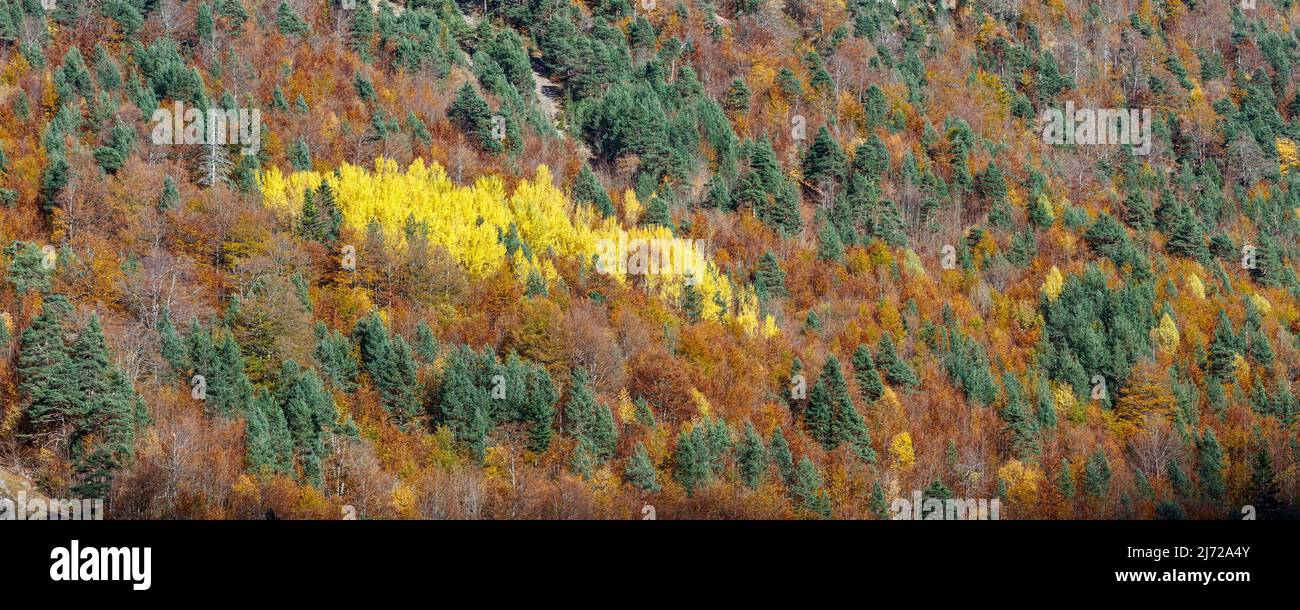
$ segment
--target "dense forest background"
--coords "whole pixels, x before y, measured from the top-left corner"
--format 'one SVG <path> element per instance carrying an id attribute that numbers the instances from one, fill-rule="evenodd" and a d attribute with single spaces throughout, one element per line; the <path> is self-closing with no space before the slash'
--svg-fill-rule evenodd
<path id="1" fill-rule="evenodd" d="M 888 518 L 894 497 L 1001 498 L 1003 518 L 1240 518 L 1246 504 L 1262 519 L 1295 515 L 1300 487 L 1297 381 L 1300 371 L 1300 104 L 1293 2 L 1005 0 L 943 2 L 854 0 L 588 0 L 345 2 L 319 0 L 0 0 L 0 463 L 8 479 L 51 497 L 106 497 L 108 518 L 639 518 L 648 503 L 660 518 Z M 1039 117 L 1070 102 L 1077 108 L 1152 109 L 1152 149 L 1045 143 Z M 179 144 L 155 139 L 155 111 L 176 108 L 258 110 L 262 126 L 254 155 L 236 143 Z M 597 252 L 603 239 L 696 239 L 703 249 L 695 277 L 602 272 Z"/>

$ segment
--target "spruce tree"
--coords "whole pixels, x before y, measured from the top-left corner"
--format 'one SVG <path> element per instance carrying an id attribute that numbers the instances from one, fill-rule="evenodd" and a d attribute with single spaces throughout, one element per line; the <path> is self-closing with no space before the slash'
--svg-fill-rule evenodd
<path id="1" fill-rule="evenodd" d="M 885 373 L 885 378 L 892 384 L 914 387 L 919 385 L 920 381 L 909 365 L 899 357 L 891 334 L 887 332 L 882 335 L 877 347 L 876 361 Z"/>
<path id="2" fill-rule="evenodd" d="M 1084 475 L 1084 491 L 1090 496 L 1096 498 L 1105 498 L 1109 492 L 1109 486 L 1112 474 L 1106 455 L 1100 448 L 1088 458 L 1085 464 Z"/>
<path id="3" fill-rule="evenodd" d="M 779 425 L 774 432 L 770 443 L 769 452 L 780 476 L 782 480 L 786 485 L 790 485 L 794 474 L 794 462 L 787 442 Z"/>
<path id="4" fill-rule="evenodd" d="M 555 412 L 554 404 L 557 398 L 557 394 L 552 378 L 545 368 L 533 365 L 526 373 L 524 411 L 522 419 L 529 424 L 528 445 L 530 450 L 539 453 L 545 451 L 549 446 L 553 436 L 552 423 Z"/>
<path id="5" fill-rule="evenodd" d="M 1062 458 L 1060 468 L 1057 478 L 1058 489 L 1062 496 L 1067 500 L 1072 500 L 1074 496 L 1075 486 L 1072 472 L 1069 460 Z"/>
<path id="6" fill-rule="evenodd" d="M 22 333 L 18 361 L 19 393 L 27 398 L 25 411 L 31 436 L 56 433 L 70 422 L 78 406 L 77 389 L 73 372 L 73 364 L 69 358 L 65 337 L 64 323 L 72 308 L 63 296 L 55 294 L 45 299 L 41 312 Z"/>
<path id="7" fill-rule="evenodd" d="M 606 217 L 612 217 L 616 213 L 608 193 L 600 183 L 593 171 L 585 164 L 580 171 L 573 188 L 572 198 L 575 202 L 590 205 Z"/>
<path id="8" fill-rule="evenodd" d="M 1038 454 L 1040 450 L 1037 434 L 1036 422 L 1027 411 L 1020 389 L 1019 382 L 1010 372 L 1006 372 L 1003 379 L 1004 387 L 1005 404 L 999 414 L 1003 420 L 1004 426 L 1003 431 L 1009 436 L 1011 449 L 1020 459 L 1029 459 Z"/>
<path id="9" fill-rule="evenodd" d="M 683 430 L 679 432 L 674 451 L 674 478 L 683 486 L 688 496 L 692 495 L 698 486 L 703 483 L 706 478 L 705 468 L 703 464 L 707 462 L 707 456 L 701 455 L 703 448 L 697 447 L 694 435 Z"/>
<path id="10" fill-rule="evenodd" d="M 837 446 L 836 439 L 832 432 L 832 423 L 834 416 L 834 408 L 831 395 L 824 381 L 819 379 L 809 393 L 808 407 L 804 413 L 804 423 L 809 435 L 825 449 L 830 450 Z"/>
<path id="11" fill-rule="evenodd" d="M 1197 441 L 1197 475 L 1202 496 L 1212 502 L 1222 502 L 1226 495 L 1226 488 L 1223 473 L 1223 452 L 1212 429 L 1207 429 Z"/>
<path id="12" fill-rule="evenodd" d="M 646 449 L 643 443 L 638 442 L 629 461 L 625 471 L 625 479 L 644 492 L 653 493 L 660 491 L 660 486 L 657 480 L 657 474 L 650 460 Z"/>
<path id="13" fill-rule="evenodd" d="M 888 520 L 890 517 L 890 509 L 889 505 L 886 501 L 880 482 L 878 480 L 873 482 L 869 508 L 873 516 L 879 520 Z"/>
<path id="14" fill-rule="evenodd" d="M 1282 508 L 1279 498 L 1281 491 L 1277 481 L 1272 459 L 1266 447 L 1262 444 L 1257 450 L 1252 463 L 1252 471 L 1249 495 L 1260 519 L 1266 519 L 1277 516 Z"/>
<path id="15" fill-rule="evenodd" d="M 655 416 L 648 402 L 642 397 L 637 397 L 634 402 L 635 412 L 635 416 L 638 423 L 648 428 L 654 428 L 656 424 Z"/>
<path id="16" fill-rule="evenodd" d="M 475 460 L 482 462 L 485 453 L 488 424 L 489 393 L 474 380 L 478 375 L 475 352 L 465 346 L 460 346 L 448 355 L 447 367 L 444 373 L 440 403 L 441 419 L 450 429 L 455 440 L 468 450 Z"/>
<path id="17" fill-rule="evenodd" d="M 754 276 L 755 289 L 761 296 L 778 297 L 787 295 L 785 284 L 785 274 L 775 257 L 770 251 L 766 251 L 760 258 L 755 269 Z"/>
<path id="18" fill-rule="evenodd" d="M 1236 361 L 1238 340 L 1233 330 L 1232 324 L 1224 311 L 1220 309 L 1213 337 L 1209 348 L 1208 361 L 1208 371 L 1212 379 L 1221 382 L 1229 380 L 1236 369 Z"/>
<path id="19" fill-rule="evenodd" d="M 767 450 L 762 439 L 758 434 L 752 423 L 747 421 L 745 432 L 738 449 L 737 464 L 737 469 L 743 484 L 752 489 L 757 488 L 761 483 L 768 470 Z"/>
<path id="20" fill-rule="evenodd" d="M 827 518 L 831 516 L 830 499 L 822 488 L 823 481 L 821 475 L 808 457 L 804 455 L 798 463 L 791 488 L 791 492 L 800 508 L 811 513 Z"/>
<path id="21" fill-rule="evenodd" d="M 867 403 L 871 403 L 880 398 L 883 393 L 883 385 L 881 377 L 875 366 L 871 353 L 864 344 L 859 344 L 854 352 L 853 361 L 853 367 L 860 394 Z"/>

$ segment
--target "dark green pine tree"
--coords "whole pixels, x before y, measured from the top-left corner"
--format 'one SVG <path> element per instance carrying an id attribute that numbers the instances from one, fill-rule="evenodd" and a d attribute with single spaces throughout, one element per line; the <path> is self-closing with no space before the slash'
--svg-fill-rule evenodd
<path id="1" fill-rule="evenodd" d="M 876 361 L 885 374 L 885 379 L 892 384 L 913 387 L 919 386 L 920 382 L 912 368 L 898 356 L 896 348 L 891 333 L 885 332 L 882 336 L 877 348 Z"/>
<path id="2" fill-rule="evenodd" d="M 431 363 L 435 361 L 441 350 L 438 340 L 430 327 L 426 321 L 422 320 L 417 325 L 413 348 L 415 356 L 421 361 L 427 363 Z"/>
<path id="3" fill-rule="evenodd" d="M 1258 448 L 1252 463 L 1252 475 L 1249 496 L 1259 518 L 1266 519 L 1277 516 L 1280 512 L 1282 507 L 1279 497 L 1281 492 L 1279 483 L 1277 481 L 1272 459 L 1266 447 L 1262 445 Z"/>
<path id="4" fill-rule="evenodd" d="M 954 498 L 952 491 L 940 480 L 936 479 L 923 491 L 923 499 L 949 500 Z"/>
<path id="5" fill-rule="evenodd" d="M 1008 435 L 1013 453 L 1022 459 L 1029 459 L 1038 454 L 1041 450 L 1037 436 L 1037 428 L 1035 420 L 1031 417 L 1026 408 L 1018 380 L 1008 371 L 1003 375 L 1004 396 L 1005 404 L 999 413 L 1004 423 L 1003 431 Z"/>
<path id="6" fill-rule="evenodd" d="M 584 369 L 578 368 L 572 372 L 568 399 L 563 410 L 564 431 L 572 436 L 584 435 L 595 426 L 597 404 L 594 395 L 589 386 L 587 375 Z"/>
<path id="7" fill-rule="evenodd" d="M 802 162 L 803 177 L 813 183 L 833 181 L 843 178 L 846 158 L 843 151 L 825 126 L 821 126 L 813 142 L 804 155 Z"/>
<path id="8" fill-rule="evenodd" d="M 265 390 L 259 390 L 254 397 L 254 406 L 247 415 L 245 419 L 245 455 L 246 469 L 256 474 L 276 472 L 276 462 L 272 447 L 272 442 L 267 415 L 270 409 L 279 409 Z"/>
<path id="9" fill-rule="evenodd" d="M 307 33 L 309 30 L 307 23 L 300 18 L 286 2 L 281 2 L 275 12 L 277 26 L 281 34 L 288 36 Z"/>
<path id="10" fill-rule="evenodd" d="M 832 423 L 834 416 L 831 393 L 822 379 L 818 379 L 809 393 L 808 400 L 808 406 L 804 414 L 804 424 L 810 436 L 820 444 L 824 449 L 829 450 L 835 448 L 838 444 L 832 430 Z"/>
<path id="11" fill-rule="evenodd" d="M 637 442 L 632 455 L 629 459 L 625 472 L 625 479 L 644 492 L 657 493 L 661 488 L 657 480 L 657 473 L 650 460 L 646 449 L 642 442 Z"/>
<path id="12" fill-rule="evenodd" d="M 703 302 L 701 293 L 693 281 L 688 281 L 683 283 L 681 291 L 681 306 L 683 313 L 688 321 L 693 322 L 698 322 L 701 320 L 703 311 Z"/>
<path id="13" fill-rule="evenodd" d="M 788 444 L 780 426 L 778 426 L 774 432 L 769 447 L 769 452 L 776 467 L 778 473 L 782 480 L 787 486 L 790 485 L 794 475 L 794 464 L 791 452 Z"/>
<path id="14" fill-rule="evenodd" d="M 611 217 L 616 213 L 608 193 L 600 183 L 595 174 L 588 166 L 584 165 L 580 171 L 573 188 L 572 198 L 575 202 L 591 205 L 605 217 Z"/>
<path id="15" fill-rule="evenodd" d="M 752 489 L 756 489 L 762 482 L 768 470 L 767 452 L 763 439 L 759 436 L 752 423 L 747 421 L 745 433 L 740 442 L 737 454 L 737 470 L 743 484 Z"/>
<path id="16" fill-rule="evenodd" d="M 829 355 L 823 367 L 818 383 L 824 383 L 830 394 L 833 409 L 830 434 L 834 446 L 844 443 L 848 444 L 855 454 L 868 462 L 875 462 L 876 455 L 871 445 L 870 433 L 864 421 L 853 404 L 847 384 L 843 376 L 840 363 L 834 355 Z"/>
<path id="17" fill-rule="evenodd" d="M 722 103 L 723 107 L 730 112 L 743 113 L 748 112 L 752 95 L 750 90 L 742 79 L 734 79 L 723 96 Z"/>
<path id="18" fill-rule="evenodd" d="M 209 367 L 202 368 L 196 367 L 197 372 L 204 375 L 207 385 L 207 396 L 205 400 L 205 410 L 209 413 L 227 417 L 244 412 L 251 404 L 254 392 L 253 387 L 247 376 L 244 359 L 239 345 L 232 334 L 226 330 L 213 345 L 213 358 Z"/>
<path id="19" fill-rule="evenodd" d="M 888 503 L 887 503 L 881 486 L 879 481 L 874 481 L 872 485 L 872 489 L 869 507 L 872 515 L 879 520 L 887 520 L 891 517 Z"/>
<path id="20" fill-rule="evenodd" d="M 292 144 L 288 153 L 290 163 L 295 171 L 311 171 L 313 166 L 310 149 L 304 138 L 300 138 Z"/>
<path id="21" fill-rule="evenodd" d="M 156 207 L 160 211 L 164 212 L 177 208 L 180 202 L 180 195 L 176 183 L 170 175 L 164 176 L 162 193 Z"/>
<path id="22" fill-rule="evenodd" d="M 876 184 L 881 182 L 889 166 L 889 152 L 884 142 L 877 134 L 873 133 L 855 149 L 852 164 L 852 170 L 863 175 Z"/>
<path id="23" fill-rule="evenodd" d="M 828 519 L 831 515 L 830 500 L 822 486 L 823 482 L 821 475 L 808 457 L 804 456 L 800 460 L 796 469 L 791 488 L 791 492 L 800 508 L 810 513 Z"/>
<path id="24" fill-rule="evenodd" d="M 1166 475 L 1170 482 L 1171 486 L 1180 498 L 1188 499 L 1192 497 L 1194 492 L 1192 483 L 1179 464 L 1176 460 L 1171 460 L 1166 469 Z"/>
<path id="25" fill-rule="evenodd" d="M 595 409 L 595 424 L 592 430 L 592 440 L 596 450 L 596 456 L 602 463 L 613 458 L 616 453 L 619 437 L 618 429 L 612 412 L 609 407 L 598 403 Z"/>
<path id="26" fill-rule="evenodd" d="M 156 324 L 156 328 L 159 335 L 160 353 L 165 362 L 169 365 L 174 376 L 189 370 L 184 342 L 179 335 L 170 316 L 168 308 L 163 308 Z"/>
<path id="27" fill-rule="evenodd" d="M 320 461 L 328 454 L 324 440 L 326 430 L 333 428 L 337 416 L 332 398 L 315 372 L 309 369 L 305 370 L 289 359 L 282 364 L 279 382 L 273 397 L 283 411 L 295 455 L 304 481 L 318 488 L 324 480 Z"/>
<path id="28" fill-rule="evenodd" d="M 64 323 L 71 311 L 71 306 L 63 296 L 55 294 L 45 299 L 41 312 L 22 333 L 18 361 L 19 393 L 27 398 L 25 412 L 29 431 L 27 437 L 47 436 L 58 433 L 70 423 L 75 415 L 79 400 L 72 363 L 69 357 L 65 336 Z"/>
<path id="29" fill-rule="evenodd" d="M 701 485 L 709 479 L 707 448 L 700 446 L 700 436 L 697 428 L 689 433 L 684 430 L 679 432 L 674 452 L 674 478 L 683 486 L 689 497 Z"/>
<path id="30" fill-rule="evenodd" d="M 975 183 L 976 191 L 990 203 L 1007 201 L 1007 188 L 1004 176 L 996 163 L 991 163 L 975 177 Z"/>
<path id="31" fill-rule="evenodd" d="M 1040 380 L 1037 393 L 1038 394 L 1037 409 L 1038 427 L 1045 432 L 1049 432 L 1057 427 L 1057 422 L 1056 410 L 1050 390 L 1046 380 Z"/>
<path id="32" fill-rule="evenodd" d="M 1234 331 L 1230 320 L 1224 311 L 1220 309 L 1214 333 L 1209 349 L 1208 358 L 1208 371 L 1212 379 L 1222 382 L 1228 381 L 1236 369 L 1236 361 L 1238 340 Z"/>
<path id="33" fill-rule="evenodd" d="M 545 279 L 535 268 L 529 271 L 525 288 L 525 295 L 529 297 L 540 296 L 548 296 L 548 290 Z"/>
<path id="34" fill-rule="evenodd" d="M 872 403 L 881 397 L 883 393 L 883 384 L 880 374 L 877 370 L 870 352 L 866 345 L 860 343 L 855 350 L 852 363 L 855 373 L 855 378 L 860 394 L 867 403 Z"/>
<path id="35" fill-rule="evenodd" d="M 357 363 L 351 352 L 351 343 L 339 331 L 330 331 L 323 322 L 317 321 L 313 329 L 314 337 L 316 341 L 315 357 L 329 384 L 345 392 L 352 392 L 356 387 L 356 379 L 359 371 Z"/>
<path id="36" fill-rule="evenodd" d="M 1104 498 L 1109 494 L 1110 482 L 1112 474 L 1106 454 L 1099 449 L 1088 458 L 1085 464 L 1084 475 L 1084 492 L 1088 495 L 1095 498 Z"/>
<path id="37" fill-rule="evenodd" d="M 1166 244 L 1166 249 L 1170 254 L 1200 260 L 1204 260 L 1208 257 L 1209 253 L 1204 232 L 1191 207 L 1184 205 L 1178 205 L 1173 214 L 1169 238 Z"/>
<path id="38" fill-rule="evenodd" d="M 16 241 L 4 248 L 4 255 L 10 258 L 10 264 L 7 271 L 6 281 L 13 285 L 18 295 L 23 295 L 33 291 L 44 292 L 50 289 L 49 273 L 44 264 L 44 252 L 33 243 Z"/>
<path id="39" fill-rule="evenodd" d="M 351 24 L 349 30 L 349 45 L 363 61 L 369 62 L 373 57 L 371 51 L 373 47 L 372 39 L 376 29 L 374 17 L 370 10 L 353 10 Z"/>
<path id="40" fill-rule="evenodd" d="M 526 395 L 523 408 L 523 419 L 528 425 L 528 450 L 540 453 L 551 445 L 551 437 L 555 435 L 551 428 L 551 421 L 555 419 L 555 402 L 558 397 L 555 390 L 555 382 L 546 368 L 533 366 L 525 374 L 524 386 Z"/>
<path id="41" fill-rule="evenodd" d="M 498 154 L 504 150 L 500 141 L 493 137 L 492 112 L 488 104 L 477 92 L 471 83 L 467 82 L 458 91 L 456 97 L 448 109 L 447 116 L 456 127 L 482 150 L 490 154 Z"/>
<path id="42" fill-rule="evenodd" d="M 635 412 L 635 416 L 638 423 L 645 427 L 653 429 L 656 425 L 656 421 L 654 413 L 648 402 L 642 397 L 638 397 L 634 400 Z"/>
<path id="43" fill-rule="evenodd" d="M 1075 491 L 1075 485 L 1071 467 L 1068 459 L 1062 459 L 1060 469 L 1058 472 L 1057 481 L 1058 489 L 1061 494 L 1067 501 L 1073 499 Z"/>
<path id="44" fill-rule="evenodd" d="M 570 468 L 572 472 L 581 478 L 590 480 L 596 464 L 593 454 L 594 450 L 590 440 L 585 435 L 578 435 L 575 440 L 575 444 L 572 456 L 570 462 Z"/>
<path id="45" fill-rule="evenodd" d="M 841 239 L 839 230 L 832 223 L 824 223 L 818 232 L 819 242 L 818 256 L 823 260 L 834 263 L 842 263 L 844 256 L 844 244 Z"/>
<path id="46" fill-rule="evenodd" d="M 381 404 L 399 428 L 404 429 L 420 412 L 419 387 L 417 377 L 418 365 L 406 340 L 401 336 L 393 335 L 385 361 L 379 368 L 380 377 L 376 380 L 380 389 Z"/>
<path id="47" fill-rule="evenodd" d="M 315 197 L 312 189 L 305 188 L 298 221 L 298 232 L 300 237 L 305 240 L 322 241 L 325 224 L 320 212 L 315 202 Z"/>
<path id="48" fill-rule="evenodd" d="M 644 227 L 662 226 L 670 229 L 674 228 L 670 212 L 668 208 L 666 198 L 658 196 L 652 196 L 647 204 L 644 212 L 639 221 L 639 224 Z"/>
<path id="49" fill-rule="evenodd" d="M 460 346 L 448 354 L 447 368 L 444 373 L 440 401 L 441 421 L 447 425 L 456 441 L 468 450 L 475 460 L 481 463 L 486 452 L 486 436 L 489 425 L 489 392 L 475 381 L 478 375 L 476 354 L 467 346 Z"/>
<path id="50" fill-rule="evenodd" d="M 804 323 L 803 332 L 806 334 L 816 334 L 821 332 L 822 328 L 819 317 L 817 315 L 815 310 L 810 309 Z"/>
<path id="51" fill-rule="evenodd" d="M 77 401 L 70 444 L 73 464 L 79 478 L 73 489 L 74 493 L 88 497 L 103 497 L 111 486 L 112 472 L 132 456 L 137 427 L 144 424 L 144 405 L 124 376 L 110 364 L 102 330 L 97 316 L 92 316 L 69 350 Z"/>
<path id="52" fill-rule="evenodd" d="M 1125 221 L 1136 230 L 1140 232 L 1149 231 L 1154 225 L 1154 215 L 1151 202 L 1147 195 L 1138 186 L 1130 186 L 1125 198 Z"/>
<path id="53" fill-rule="evenodd" d="M 1156 508 L 1155 513 L 1157 520 L 1184 520 L 1186 515 L 1182 508 L 1175 502 L 1171 500 L 1164 500 L 1159 503 Z"/>
<path id="54" fill-rule="evenodd" d="M 1246 346 L 1245 353 L 1255 362 L 1267 368 L 1273 364 L 1275 355 L 1268 337 L 1263 328 L 1263 322 L 1259 312 L 1251 299 L 1246 299 L 1246 316 L 1243 333 Z"/>
<path id="55" fill-rule="evenodd" d="M 333 192 L 327 181 L 322 180 L 315 193 L 314 199 L 322 225 L 319 241 L 328 245 L 334 245 L 338 240 L 342 225 L 342 216 L 341 211 L 337 206 Z"/>
<path id="56" fill-rule="evenodd" d="M 1212 429 L 1207 429 L 1197 441 L 1197 475 L 1202 496 L 1208 500 L 1215 503 L 1222 502 L 1226 495 L 1226 488 L 1223 473 L 1223 452 Z"/>
<path id="57" fill-rule="evenodd" d="M 762 296 L 769 297 L 781 297 L 787 294 L 785 283 L 785 274 L 772 252 L 766 251 L 759 259 L 754 272 L 754 282 L 756 291 Z"/>

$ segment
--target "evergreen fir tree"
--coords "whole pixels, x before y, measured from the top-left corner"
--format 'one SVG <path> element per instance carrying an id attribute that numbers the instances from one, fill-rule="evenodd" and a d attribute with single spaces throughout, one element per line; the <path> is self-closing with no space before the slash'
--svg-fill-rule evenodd
<path id="1" fill-rule="evenodd" d="M 769 452 L 780 476 L 782 480 L 786 485 L 790 485 L 794 475 L 794 462 L 787 442 L 779 425 L 774 432 L 770 443 Z"/>
<path id="2" fill-rule="evenodd" d="M 893 384 L 914 387 L 919 385 L 920 381 L 909 365 L 899 357 L 891 334 L 887 332 L 882 335 L 877 347 L 876 360 L 880 368 L 884 371 L 886 380 Z"/>
<path id="3" fill-rule="evenodd" d="M 1112 473 L 1106 455 L 1102 450 L 1098 449 L 1089 458 L 1085 464 L 1084 475 L 1084 491 L 1090 496 L 1096 498 L 1103 498 L 1108 495 L 1110 482 Z"/>
<path id="4" fill-rule="evenodd" d="M 615 213 L 613 204 L 607 192 L 599 182 L 596 176 L 588 166 L 584 165 L 580 171 L 573 188 L 572 198 L 575 202 L 591 205 L 605 217 L 612 217 Z"/>
<path id="5" fill-rule="evenodd" d="M 804 456 L 800 460 L 795 472 L 791 492 L 799 507 L 804 510 L 828 519 L 831 515 L 830 499 L 822 488 L 823 481 L 821 475 L 808 457 Z"/>
<path id="6" fill-rule="evenodd" d="M 657 479 L 657 474 L 650 460 L 643 443 L 638 442 L 629 461 L 625 471 L 625 479 L 644 492 L 656 493 L 661 489 Z"/>
<path id="7" fill-rule="evenodd" d="M 22 333 L 17 369 L 19 382 L 18 387 L 19 393 L 27 398 L 25 412 L 31 435 L 47 435 L 63 429 L 73 418 L 78 406 L 79 398 L 65 339 L 64 323 L 72 308 L 63 296 L 55 294 L 45 299 L 41 312 Z"/>
<path id="8" fill-rule="evenodd" d="M 1279 497 L 1281 492 L 1277 481 L 1272 459 L 1266 447 L 1262 445 L 1258 448 L 1252 463 L 1252 472 L 1249 496 L 1259 518 L 1266 519 L 1277 516 L 1280 512 L 1282 507 Z"/>
<path id="9" fill-rule="evenodd" d="M 743 484 L 752 489 L 756 488 L 760 485 L 768 470 L 767 450 L 762 439 L 754 428 L 752 422 L 747 421 L 745 432 L 738 449 L 737 464 L 737 469 Z"/>
<path id="10" fill-rule="evenodd" d="M 859 391 L 865 401 L 871 403 L 880 398 L 883 393 L 883 383 L 880 375 L 876 368 L 870 352 L 865 345 L 859 344 L 854 353 L 853 360 L 853 365 L 855 372 L 855 379 L 858 385 Z"/>
<path id="11" fill-rule="evenodd" d="M 1197 443 L 1197 475 L 1202 495 L 1211 502 L 1222 502 L 1226 495 L 1226 489 L 1223 473 L 1223 455 L 1222 450 L 1212 429 L 1206 429 Z"/>
<path id="12" fill-rule="evenodd" d="M 882 488 L 878 480 L 873 482 L 870 503 L 870 512 L 877 520 L 888 520 L 890 516 L 889 506 L 886 502 Z"/>
<path id="13" fill-rule="evenodd" d="M 1062 496 L 1067 500 L 1073 499 L 1075 489 L 1072 471 L 1068 460 L 1062 458 L 1058 478 L 1058 489 Z"/>

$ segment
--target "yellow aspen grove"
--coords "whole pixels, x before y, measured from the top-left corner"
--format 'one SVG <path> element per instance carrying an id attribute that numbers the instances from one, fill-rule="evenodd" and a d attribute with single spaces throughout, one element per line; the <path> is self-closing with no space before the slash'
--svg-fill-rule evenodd
<path id="1" fill-rule="evenodd" d="M 473 279 L 491 276 L 508 263 L 513 276 L 524 283 L 534 270 L 549 282 L 559 277 L 549 256 L 599 261 L 598 269 L 623 284 L 629 275 L 643 275 L 646 290 L 670 305 L 679 303 L 688 280 L 699 294 L 701 318 L 734 322 L 750 334 L 776 335 L 775 323 L 769 319 L 759 320 L 758 298 L 751 287 L 738 285 L 722 274 L 700 244 L 678 238 L 664 226 L 626 227 L 613 218 L 603 218 L 590 207 L 572 202 L 554 184 L 548 167 L 539 165 L 532 179 L 521 179 L 510 193 L 499 176 L 482 177 L 468 188 L 455 184 L 440 165 L 417 158 L 402 172 L 393 160 L 377 159 L 372 170 L 345 163 L 335 172 L 299 171 L 286 175 L 274 166 L 259 175 L 265 205 L 284 220 L 295 220 L 301 212 L 304 192 L 316 190 L 322 182 L 330 186 L 345 224 L 362 231 L 373 221 L 379 225 L 390 247 L 403 248 L 408 220 L 426 224 L 430 243 L 445 248 Z M 509 256 L 500 236 L 510 232 L 512 225 L 532 256 L 531 260 L 519 249 Z M 630 221 L 638 216 L 641 205 L 630 190 L 624 196 L 625 215 Z"/>

